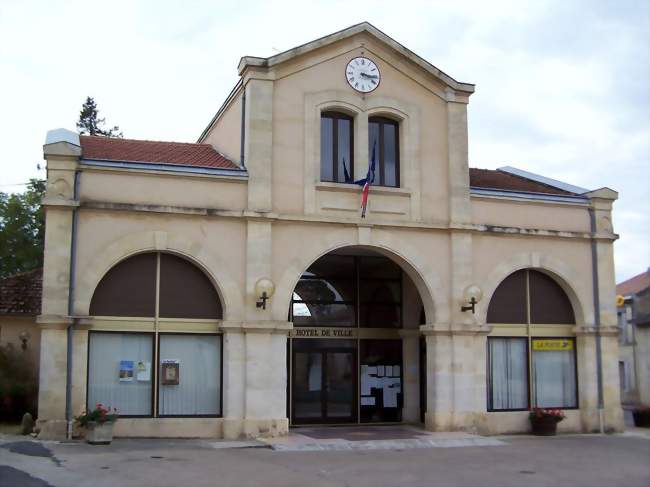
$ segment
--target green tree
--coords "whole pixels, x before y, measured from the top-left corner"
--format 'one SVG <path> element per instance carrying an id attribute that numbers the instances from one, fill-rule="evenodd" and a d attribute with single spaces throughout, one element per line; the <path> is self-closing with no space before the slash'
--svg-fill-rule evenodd
<path id="1" fill-rule="evenodd" d="M 87 97 L 85 102 L 82 106 L 77 124 L 77 128 L 80 134 L 85 135 L 85 134 L 119 138 L 124 137 L 118 126 L 108 129 L 104 129 L 105 119 L 103 118 L 99 118 L 99 110 L 95 100 L 91 97 Z"/>
<path id="2" fill-rule="evenodd" d="M 9 194 L 0 192 L 0 278 L 37 268 L 43 265 L 44 232 L 44 213 L 40 202 L 45 192 L 45 180 L 31 179 L 24 193 Z"/>

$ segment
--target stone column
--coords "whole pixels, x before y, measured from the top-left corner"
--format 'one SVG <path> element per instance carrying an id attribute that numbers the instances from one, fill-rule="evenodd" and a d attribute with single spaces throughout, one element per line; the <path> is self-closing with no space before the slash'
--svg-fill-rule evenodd
<path id="1" fill-rule="evenodd" d="M 245 122 L 245 145 L 244 150 L 246 167 L 249 173 L 248 184 L 248 209 L 252 211 L 269 212 L 272 208 L 272 179 L 273 145 L 273 81 L 255 78 L 255 72 L 248 74 L 245 80 L 246 99 Z"/>
<path id="2" fill-rule="evenodd" d="M 66 428 L 65 414 L 67 353 L 66 328 L 71 322 L 68 309 L 68 295 L 70 279 L 70 263 L 72 220 L 72 210 L 78 205 L 74 200 L 74 179 L 81 151 L 78 135 L 64 129 L 49 131 L 43 148 L 47 166 L 47 190 L 42 203 L 45 209 L 45 234 L 43 288 L 41 316 L 37 320 L 41 329 L 41 347 L 39 385 L 39 406 L 37 426 L 40 431 L 40 438 L 65 438 Z"/>
<path id="3" fill-rule="evenodd" d="M 245 408 L 246 371 L 245 364 L 246 359 L 245 350 L 245 336 L 241 327 L 241 323 L 224 323 L 222 324 L 223 336 L 223 381 L 222 385 L 223 391 L 223 436 L 227 439 L 237 439 L 243 435 L 243 427 Z"/>
<path id="4" fill-rule="evenodd" d="M 420 379 L 419 368 L 419 334 L 418 330 L 410 330 L 402 329 L 400 333 L 402 340 L 403 368 L 402 374 L 403 380 L 403 389 L 402 393 L 404 398 L 403 413 L 403 421 L 416 423 L 420 421 L 420 394 L 419 383 Z"/>
<path id="5" fill-rule="evenodd" d="M 448 431 L 452 429 L 454 382 L 453 384 L 451 335 L 448 330 L 438 329 L 433 325 L 423 325 L 421 329 L 426 341 L 426 353 L 427 359 L 426 368 L 427 385 L 426 389 L 427 399 L 427 411 L 425 415 L 425 428 L 430 431 Z"/>

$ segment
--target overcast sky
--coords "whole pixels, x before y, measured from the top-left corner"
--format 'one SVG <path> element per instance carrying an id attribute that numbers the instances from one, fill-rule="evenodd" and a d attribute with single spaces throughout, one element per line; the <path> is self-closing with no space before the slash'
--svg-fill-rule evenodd
<path id="1" fill-rule="evenodd" d="M 621 237 L 615 244 L 617 281 L 626 279 L 647 269 L 650 259 L 650 0 L 585 1 L 379 1 L 265 2 L 227 1 L 143 1 L 121 2 L 0 0 L 0 191 L 20 191 L 27 179 L 45 175 L 35 167 L 42 161 L 42 146 L 47 130 L 63 126 L 73 130 L 85 96 L 94 96 L 107 123 L 119 125 L 127 138 L 195 142 L 237 80 L 237 63 L 242 55 L 268 56 L 362 21 L 368 21 L 457 80 L 477 84 L 469 106 L 470 166 L 488 168 L 510 165 L 591 189 L 607 186 L 621 193 L 615 205 L 614 226 Z"/>

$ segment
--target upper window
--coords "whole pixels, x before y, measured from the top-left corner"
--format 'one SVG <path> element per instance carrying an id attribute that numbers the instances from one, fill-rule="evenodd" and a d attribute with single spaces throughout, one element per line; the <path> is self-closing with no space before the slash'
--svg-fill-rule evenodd
<path id="1" fill-rule="evenodd" d="M 321 181 L 345 183 L 352 183 L 354 179 L 353 148 L 353 120 L 350 116 L 337 112 L 323 112 L 321 115 Z"/>
<path id="2" fill-rule="evenodd" d="M 487 323 L 522 324 L 575 324 L 574 312 L 569 299 L 563 289 L 549 276 L 539 271 L 524 269 L 516 272 L 507 277 L 497 288 L 491 299 L 488 310 Z"/>
<path id="3" fill-rule="evenodd" d="M 159 304 L 158 318 L 222 319 L 222 308 L 218 294 L 207 276 L 198 268 L 186 260 L 171 254 L 161 253 L 144 253 L 128 258 L 114 266 L 102 279 L 94 292 L 90 306 L 90 315 L 101 316 L 155 317 L 156 313 L 156 300 Z"/>
<path id="4" fill-rule="evenodd" d="M 399 150 L 399 123 L 393 120 L 381 117 L 370 117 L 368 129 L 369 137 L 369 164 L 372 164 L 374 155 L 376 164 L 374 184 L 379 186 L 400 187 Z"/>

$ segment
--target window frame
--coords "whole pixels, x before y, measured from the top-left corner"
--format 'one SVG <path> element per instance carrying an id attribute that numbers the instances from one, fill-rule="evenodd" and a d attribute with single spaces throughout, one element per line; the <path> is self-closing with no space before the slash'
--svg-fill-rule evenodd
<path id="1" fill-rule="evenodd" d="M 192 332 L 188 333 L 170 332 L 158 332 L 156 353 L 157 369 L 156 377 L 157 397 L 160 398 L 160 379 L 159 375 L 160 369 L 160 343 L 161 335 L 182 336 L 218 336 L 220 343 L 219 349 L 220 351 L 220 370 L 219 379 L 220 383 L 219 392 L 219 414 L 203 414 L 197 415 L 183 414 L 175 415 L 159 414 L 160 406 L 160 400 L 156 401 L 157 410 L 155 417 L 160 418 L 219 418 L 223 417 L 223 333 L 206 333 Z"/>
<path id="2" fill-rule="evenodd" d="M 154 380 L 157 380 L 157 371 L 154 370 L 154 366 L 157 362 L 155 338 L 155 332 L 138 331 L 96 330 L 89 330 L 88 333 L 86 360 L 86 395 L 85 399 L 86 411 L 90 411 L 96 407 L 89 404 L 90 368 L 90 344 L 92 335 L 103 334 L 118 334 L 123 335 L 127 334 L 146 335 L 150 335 L 152 356 L 151 401 L 150 413 L 147 415 L 125 415 L 118 412 L 119 417 L 124 418 L 150 418 L 155 417 L 154 413 L 155 405 L 155 387 Z M 106 406 L 114 407 L 111 404 Z"/>
<path id="3" fill-rule="evenodd" d="M 186 333 L 174 332 L 147 332 L 143 331 L 93 330 L 89 330 L 88 334 L 86 364 L 86 396 L 85 398 L 86 410 L 94 409 L 94 405 L 89 404 L 89 396 L 90 376 L 89 372 L 90 360 L 90 343 L 91 335 L 96 334 L 114 334 L 127 335 L 131 334 L 144 335 L 150 335 L 152 351 L 151 403 L 150 415 L 123 415 L 118 411 L 119 417 L 126 418 L 223 418 L 223 377 L 224 373 L 223 360 L 223 333 L 210 333 L 190 332 Z M 159 405 L 156 399 L 159 395 L 160 349 L 160 335 L 173 335 L 188 336 L 186 335 L 216 336 L 220 337 L 220 367 L 219 382 L 220 380 L 219 409 L 220 413 L 215 415 L 163 415 L 158 413 Z"/>
<path id="4" fill-rule="evenodd" d="M 529 338 L 530 359 L 529 368 L 532 364 L 532 358 L 534 350 L 532 348 L 533 340 L 554 340 L 552 339 L 571 340 L 573 343 L 573 349 L 574 353 L 573 355 L 574 369 L 575 391 L 575 406 L 570 407 L 556 406 L 548 406 L 543 409 L 575 410 L 580 408 L 580 387 L 578 377 L 578 366 L 577 357 L 578 353 L 576 337 L 558 336 L 530 336 Z M 532 383 L 530 386 L 531 402 L 532 400 Z M 531 376 L 532 374 L 532 367 L 531 370 Z M 538 407 L 537 405 L 532 407 Z"/>
<path id="5" fill-rule="evenodd" d="M 333 119 L 332 128 L 332 159 L 329 163 L 332 171 L 332 180 L 323 179 L 322 174 L 322 168 L 323 164 L 322 153 L 320 155 L 320 172 L 319 181 L 340 184 L 353 184 L 355 179 L 354 172 L 354 134 L 355 130 L 354 117 L 342 112 L 334 110 L 323 110 L 320 115 L 319 122 L 324 118 Z M 338 177 L 338 149 L 339 141 L 338 130 L 339 120 L 345 120 L 350 122 L 350 142 L 349 140 L 350 152 L 349 169 L 351 181 L 340 181 Z M 321 125 L 320 128 L 321 148 L 323 143 L 322 139 L 323 135 Z"/>
<path id="6" fill-rule="evenodd" d="M 400 122 L 396 120 L 383 116 L 368 116 L 368 128 L 371 123 L 376 123 L 379 125 L 378 140 L 379 153 L 377 157 L 377 166 L 376 177 L 378 174 L 378 182 L 372 184 L 376 186 L 401 188 L 400 140 Z M 384 134 L 384 129 L 385 125 L 393 125 L 395 129 L 395 185 L 389 185 L 385 184 L 386 175 L 385 174 L 385 157 Z M 372 148 L 368 140 L 369 162 L 370 166 L 372 163 Z M 368 133 L 371 131 L 368 129 Z"/>
<path id="7" fill-rule="evenodd" d="M 532 399 L 531 390 L 531 356 L 530 341 L 529 337 L 515 336 L 489 336 L 486 344 L 487 348 L 486 352 L 487 358 L 486 369 L 487 391 L 486 397 L 487 401 L 487 412 L 502 412 L 525 411 L 530 410 Z M 502 409 L 497 409 L 492 407 L 493 403 L 491 368 L 491 357 L 489 341 L 492 339 L 516 339 L 526 341 L 526 368 L 527 406 L 524 408 Z"/>

